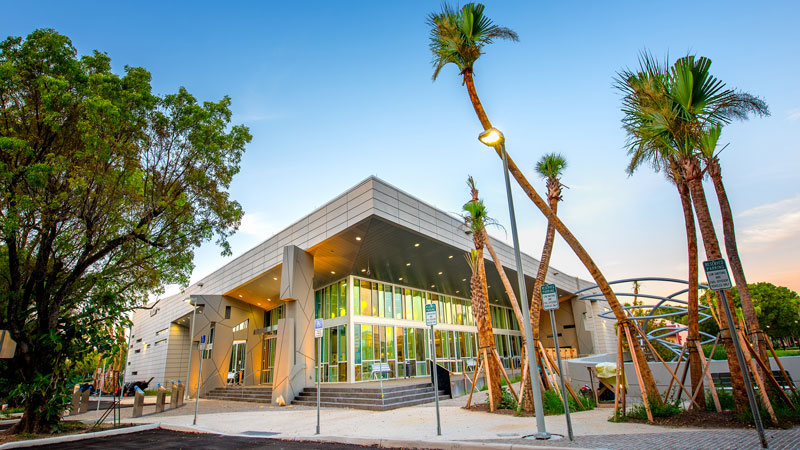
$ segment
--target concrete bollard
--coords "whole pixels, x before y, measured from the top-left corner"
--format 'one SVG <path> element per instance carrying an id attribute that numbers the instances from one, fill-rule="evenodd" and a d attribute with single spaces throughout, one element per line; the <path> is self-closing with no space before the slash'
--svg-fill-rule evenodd
<path id="1" fill-rule="evenodd" d="M 155 408 L 156 412 L 163 412 L 165 408 L 165 400 L 166 390 L 159 382 L 156 397 L 156 404 Z"/>
<path id="2" fill-rule="evenodd" d="M 181 381 L 182 380 L 178 380 L 177 387 L 178 385 L 178 397 L 177 402 L 178 406 L 182 406 L 184 404 L 185 386 Z"/>
<path id="3" fill-rule="evenodd" d="M 132 417 L 140 417 L 142 416 L 144 400 L 144 392 L 137 386 L 136 386 L 133 406 Z"/>
<path id="4" fill-rule="evenodd" d="M 90 388 L 89 390 L 88 388 L 81 392 L 80 411 L 80 413 L 88 412 L 88 405 L 90 393 Z"/>
<path id="5" fill-rule="evenodd" d="M 178 389 L 179 391 L 177 384 L 173 383 L 172 385 L 171 392 L 170 404 L 170 408 L 176 408 L 178 405 Z"/>
<path id="6" fill-rule="evenodd" d="M 74 415 L 78 414 L 80 410 L 80 401 L 81 393 L 80 389 L 76 387 L 73 392 L 71 402 L 69 414 Z"/>

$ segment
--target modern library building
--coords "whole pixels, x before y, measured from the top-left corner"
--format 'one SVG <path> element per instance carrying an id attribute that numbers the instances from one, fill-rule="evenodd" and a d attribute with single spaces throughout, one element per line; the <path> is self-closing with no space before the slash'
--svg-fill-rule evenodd
<path id="1" fill-rule="evenodd" d="M 470 268 L 464 256 L 473 245 L 461 219 L 429 205 L 372 176 L 178 294 L 155 301 L 134 313 L 125 381 L 151 379 L 164 384 L 187 379 L 189 395 L 202 394 L 231 385 L 270 386 L 273 402 L 282 396 L 287 403 L 317 380 L 317 355 L 319 350 L 321 383 L 350 383 L 429 376 L 431 352 L 435 351 L 438 364 L 455 375 L 474 371 L 479 346 L 469 293 Z M 613 322 L 598 316 L 606 310 L 604 302 L 578 300 L 574 293 L 593 284 L 550 267 L 546 281 L 558 287 L 560 306 L 556 313 L 556 331 L 543 313 L 540 333 L 545 347 L 553 347 L 553 333 L 558 333 L 563 356 L 581 356 L 608 351 L 614 347 Z M 520 367 L 521 333 L 493 261 L 485 261 L 496 349 L 506 368 Z M 501 241 L 490 238 L 510 280 L 516 280 L 513 249 Z M 523 253 L 522 260 L 530 299 L 539 261 Z M 424 318 L 424 307 L 435 303 L 438 317 L 432 344 Z M 323 319 L 323 336 L 316 340 L 313 326 L 316 318 Z"/>

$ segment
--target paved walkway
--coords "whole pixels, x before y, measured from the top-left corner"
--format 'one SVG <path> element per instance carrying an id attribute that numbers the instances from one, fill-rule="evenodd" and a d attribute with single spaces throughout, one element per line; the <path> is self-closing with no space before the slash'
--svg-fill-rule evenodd
<path id="1" fill-rule="evenodd" d="M 566 438 L 555 441 L 539 441 L 522 438 L 535 432 L 535 418 L 477 412 L 463 409 L 467 397 L 441 401 L 442 436 L 436 436 L 436 422 L 434 405 L 430 404 L 382 412 L 334 408 L 323 408 L 321 412 L 321 435 L 315 435 L 316 409 L 312 407 L 276 407 L 266 404 L 201 400 L 197 424 L 201 429 L 219 433 L 255 436 L 268 434 L 272 437 L 288 439 L 330 439 L 342 441 L 351 438 L 427 441 L 455 441 L 477 443 L 484 442 L 580 448 L 629 449 L 649 448 L 680 449 L 742 449 L 759 448 L 756 430 L 714 430 L 685 427 L 675 428 L 635 423 L 612 423 L 607 421 L 612 413 L 611 409 L 605 408 L 571 414 L 576 442 L 570 443 Z M 179 408 L 155 415 L 153 406 L 145 407 L 145 416 L 131 420 L 132 408 L 122 408 L 123 422 L 158 423 L 191 427 L 194 413 L 194 401 Z M 788 430 L 772 430 L 767 433 L 771 449 L 800 449 L 800 428 Z M 548 431 L 555 434 L 567 435 L 564 416 L 547 416 L 545 420 Z M 95 412 L 90 412 L 68 418 L 82 420 L 94 420 Z M 485 401 L 486 393 L 476 393 L 477 401 Z"/>

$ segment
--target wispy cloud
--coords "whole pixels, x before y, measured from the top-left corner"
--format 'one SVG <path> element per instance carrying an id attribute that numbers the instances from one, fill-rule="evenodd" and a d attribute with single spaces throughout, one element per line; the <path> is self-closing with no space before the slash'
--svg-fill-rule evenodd
<path id="1" fill-rule="evenodd" d="M 274 225 L 269 222 L 263 214 L 259 213 L 248 213 L 243 216 L 239 229 L 240 232 L 260 238 L 265 239 L 275 234 L 276 230 Z"/>
<path id="2" fill-rule="evenodd" d="M 800 120 L 800 108 L 793 108 L 795 109 L 790 109 L 787 113 L 786 119 L 790 121 Z"/>
<path id="3" fill-rule="evenodd" d="M 752 247 L 772 246 L 777 243 L 800 237 L 800 194 L 790 198 L 758 206 L 745 211 L 738 215 L 740 222 L 739 240 L 744 245 Z"/>

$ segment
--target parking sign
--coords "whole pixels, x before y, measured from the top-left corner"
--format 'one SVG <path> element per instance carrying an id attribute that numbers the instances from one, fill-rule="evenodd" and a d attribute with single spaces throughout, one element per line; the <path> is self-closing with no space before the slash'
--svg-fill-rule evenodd
<path id="1" fill-rule="evenodd" d="M 541 286 L 540 291 L 542 299 L 542 305 L 543 309 L 547 311 L 551 310 L 555 310 L 559 308 L 559 304 L 557 290 L 556 286 L 553 284 L 546 284 Z"/>
<path id="2" fill-rule="evenodd" d="M 323 333 L 323 319 L 319 318 L 321 319 L 315 319 L 315 328 L 314 332 L 315 338 L 319 338 L 322 337 Z"/>

